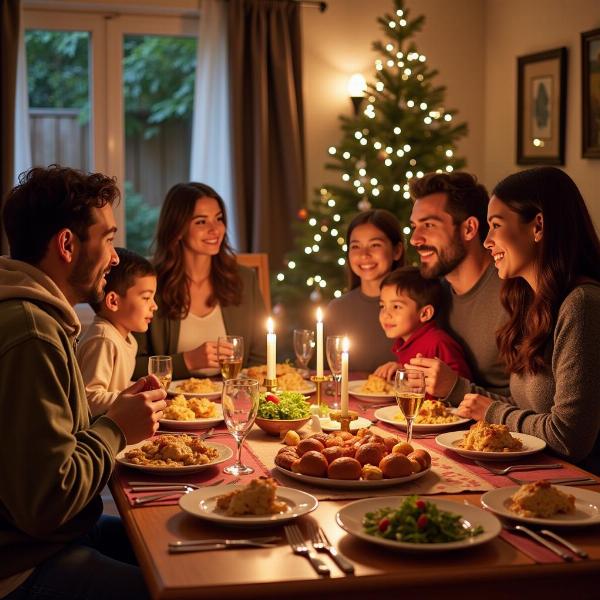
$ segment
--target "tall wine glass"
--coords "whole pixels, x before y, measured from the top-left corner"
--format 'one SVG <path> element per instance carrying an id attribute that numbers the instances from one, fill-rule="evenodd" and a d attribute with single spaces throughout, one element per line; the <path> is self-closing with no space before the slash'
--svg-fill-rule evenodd
<path id="1" fill-rule="evenodd" d="M 301 329 L 295 329 L 293 333 L 293 341 L 294 349 L 299 367 L 300 374 L 304 377 L 308 375 L 307 365 L 312 357 L 315 345 L 315 335 L 313 330 Z"/>
<path id="2" fill-rule="evenodd" d="M 332 408 L 339 408 L 339 385 L 341 378 L 341 369 L 343 346 L 343 336 L 327 336 L 326 343 L 326 353 L 328 364 L 334 380 L 335 386 L 335 398 L 332 404 Z"/>
<path id="3" fill-rule="evenodd" d="M 252 379 L 228 379 L 223 383 L 222 400 L 222 407 L 225 422 L 228 430 L 237 442 L 238 454 L 236 463 L 225 468 L 224 472 L 235 476 L 251 473 L 255 470 L 241 463 L 241 454 L 243 442 L 253 424 L 257 414 L 259 402 L 259 381 Z"/>
<path id="4" fill-rule="evenodd" d="M 172 360 L 170 356 L 166 355 L 149 356 L 148 369 L 148 373 L 156 376 L 164 390 L 167 392 L 172 380 Z"/>
<path id="5" fill-rule="evenodd" d="M 407 443 L 411 443 L 412 437 L 413 421 L 419 412 L 425 396 L 425 380 L 423 372 L 418 370 L 400 368 L 395 375 L 395 384 L 394 389 L 397 402 L 407 422 Z"/>
<path id="6" fill-rule="evenodd" d="M 217 344 L 217 356 L 222 376 L 224 381 L 228 379 L 233 379 L 237 378 L 241 370 L 244 351 L 244 340 L 242 336 L 229 335 L 218 337 Z"/>

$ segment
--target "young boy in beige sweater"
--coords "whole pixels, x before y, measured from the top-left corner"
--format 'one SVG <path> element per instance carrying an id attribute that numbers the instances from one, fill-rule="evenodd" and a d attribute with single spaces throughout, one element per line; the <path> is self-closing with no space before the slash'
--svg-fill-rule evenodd
<path id="1" fill-rule="evenodd" d="M 106 277 L 105 296 L 101 302 L 91 305 L 96 313 L 94 320 L 83 336 L 77 348 L 77 357 L 84 380 L 87 399 L 93 416 L 104 413 L 122 390 L 129 386 L 134 371 L 137 348 L 137 342 L 130 332 L 146 332 L 157 307 L 154 298 L 156 290 L 156 276 L 154 268 L 149 261 L 134 252 L 121 248 L 116 248 L 119 264 L 113 267 Z"/>

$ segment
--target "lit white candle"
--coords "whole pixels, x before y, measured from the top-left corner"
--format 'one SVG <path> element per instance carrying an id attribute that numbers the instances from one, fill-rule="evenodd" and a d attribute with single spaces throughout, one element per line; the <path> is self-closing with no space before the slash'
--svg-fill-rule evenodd
<path id="1" fill-rule="evenodd" d="M 316 325 L 317 343 L 317 371 L 316 373 L 317 377 L 323 377 L 323 322 L 322 311 L 320 307 L 317 310 L 317 321 Z"/>
<path id="2" fill-rule="evenodd" d="M 274 332 L 274 325 L 273 320 L 270 316 L 267 321 L 267 379 L 272 380 L 276 378 L 276 335 Z"/>
<path id="3" fill-rule="evenodd" d="M 348 416 L 349 400 L 348 391 L 349 369 L 349 341 L 347 337 L 344 337 L 342 343 L 341 366 L 341 416 Z"/>

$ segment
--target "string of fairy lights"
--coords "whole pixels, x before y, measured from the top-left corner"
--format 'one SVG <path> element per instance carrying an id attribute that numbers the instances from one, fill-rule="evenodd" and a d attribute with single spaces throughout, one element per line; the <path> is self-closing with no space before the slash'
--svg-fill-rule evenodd
<path id="1" fill-rule="evenodd" d="M 365 162 L 347 150 L 341 153 L 341 158 L 348 163 L 349 168 L 341 174 L 342 181 L 346 183 L 351 182 L 359 199 L 358 208 L 371 208 L 367 196 L 377 197 L 385 190 L 378 178 L 368 176 Z M 396 49 L 391 42 L 384 47 L 389 54 L 385 66 L 390 69 L 397 68 L 401 73 L 400 77 L 404 82 L 414 75 L 421 84 L 425 80 L 422 73 L 415 73 L 416 68 L 427 61 L 426 56 L 415 51 L 404 53 Z M 405 143 L 398 137 L 395 147 L 376 139 L 369 140 L 369 129 L 365 129 L 354 131 L 354 137 L 362 147 L 367 146 L 370 142 L 387 168 L 393 167 L 395 159 L 403 159 L 412 151 L 411 144 Z M 320 225 L 315 217 L 310 217 L 307 223 L 316 230 L 312 237 L 313 244 L 304 246 L 305 255 L 317 254 L 321 249 L 321 243 L 326 235 L 336 239 L 337 245 L 342 254 L 337 258 L 337 264 L 343 266 L 346 262 L 347 243 L 336 226 Z M 407 109 L 422 111 L 424 124 L 429 127 L 442 120 L 446 122 L 452 121 L 452 114 L 441 107 L 432 110 L 426 103 L 409 99 L 404 102 Z M 410 158 L 408 162 L 411 168 L 405 172 L 405 184 L 394 183 L 391 187 L 394 193 L 402 192 L 404 199 L 410 199 L 409 180 L 415 177 L 420 178 L 424 176 L 423 171 L 418 169 L 416 158 Z M 324 276 L 316 274 L 308 277 L 305 282 L 306 286 L 324 288 L 328 285 Z M 370 95 L 363 113 L 369 119 L 376 119 L 376 96 Z M 336 201 L 326 188 L 320 188 L 320 201 L 332 209 L 336 207 Z M 388 28 L 405 27 L 409 24 L 404 18 L 404 11 L 399 8 L 396 12 L 398 19 L 389 21 Z M 375 61 L 375 68 L 378 73 L 384 70 L 384 60 L 378 57 Z M 383 81 L 379 80 L 375 84 L 376 91 L 381 93 L 386 89 Z M 286 267 L 291 271 L 297 267 L 295 260 L 289 260 Z M 332 215 L 333 224 L 341 222 L 341 214 L 336 213 Z M 339 151 L 334 145 L 327 150 L 330 155 L 335 156 Z M 444 151 L 445 157 L 451 159 L 455 153 L 449 148 Z M 397 136 L 402 136 L 402 128 L 397 126 L 392 131 Z M 275 278 L 281 282 L 285 280 L 285 273 L 279 272 Z M 333 295 L 336 299 L 342 295 L 342 290 L 335 289 Z M 445 172 L 453 172 L 453 166 L 448 163 L 445 167 Z M 410 227 L 403 227 L 403 234 L 410 235 Z M 439 168 L 435 172 L 442 173 L 443 169 Z"/>

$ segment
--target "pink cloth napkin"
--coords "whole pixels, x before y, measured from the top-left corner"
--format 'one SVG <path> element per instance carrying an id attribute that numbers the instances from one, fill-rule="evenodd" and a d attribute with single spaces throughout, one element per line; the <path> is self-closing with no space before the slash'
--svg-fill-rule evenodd
<path id="1" fill-rule="evenodd" d="M 194 473 L 187 474 L 177 473 L 163 475 L 145 472 L 140 470 L 127 467 L 119 464 L 113 475 L 121 486 L 131 506 L 136 506 L 133 499 L 161 493 L 160 491 L 140 492 L 132 492 L 128 481 L 141 481 L 154 483 L 158 482 L 168 485 L 170 481 L 197 484 L 207 484 L 224 478 L 223 485 L 230 482 L 236 478 L 223 472 L 223 468 L 234 463 L 237 456 L 237 445 L 231 435 L 227 434 L 213 439 L 219 443 L 230 447 L 234 453 L 230 460 Z M 269 476 L 270 472 L 252 451 L 247 444 L 243 444 L 242 459 L 243 463 L 253 468 L 255 472 L 240 478 L 240 483 L 247 483 L 258 476 L 264 475 Z M 156 501 L 143 504 L 139 506 L 160 506 L 177 505 L 181 494 L 176 494 L 171 497 Z M 219 428 L 217 432 L 224 431 L 224 428 Z M 161 434 L 168 433 L 161 430 Z M 206 441 L 211 442 L 212 438 Z"/>

